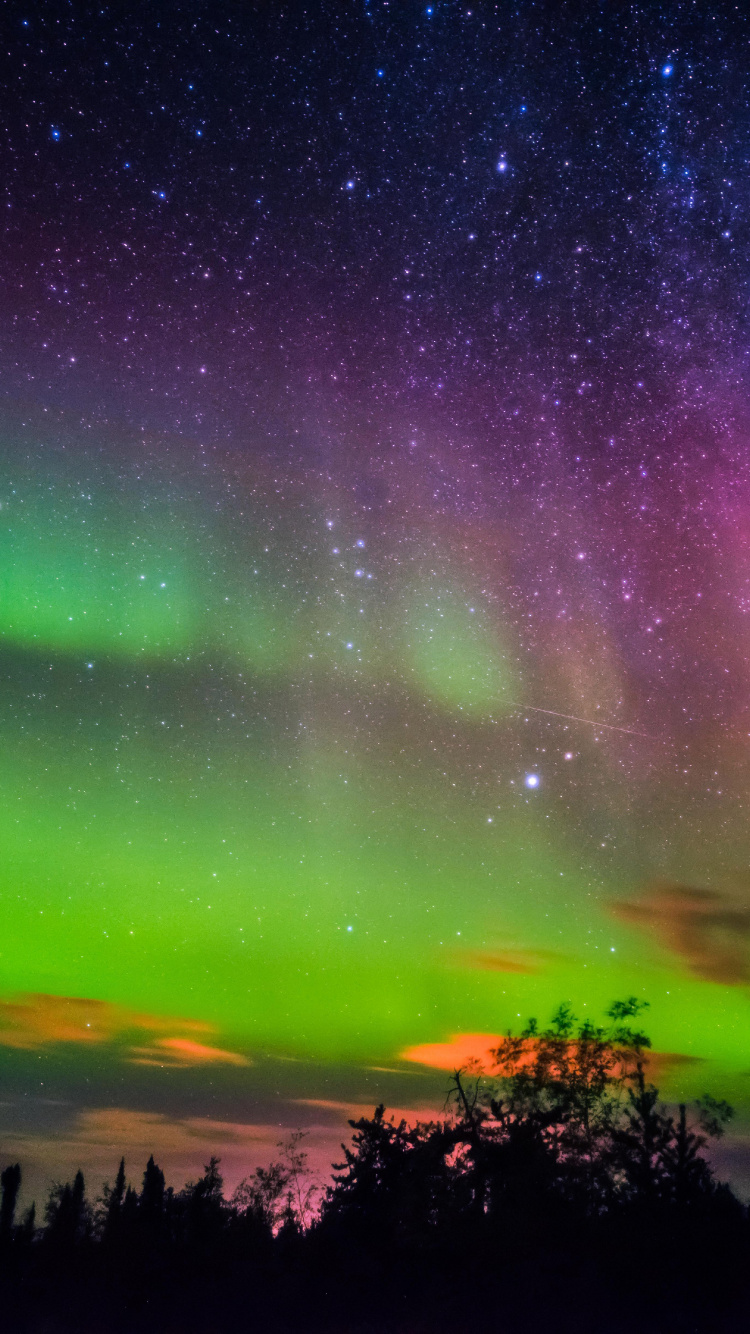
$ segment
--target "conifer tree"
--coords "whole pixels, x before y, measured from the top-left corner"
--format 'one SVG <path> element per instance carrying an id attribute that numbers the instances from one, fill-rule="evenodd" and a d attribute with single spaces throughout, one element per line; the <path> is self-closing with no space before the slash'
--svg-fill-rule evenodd
<path id="1" fill-rule="evenodd" d="M 150 1155 L 144 1174 L 142 1188 L 139 1199 L 139 1215 L 143 1222 L 153 1229 L 159 1227 L 163 1221 L 165 1189 L 165 1180 L 163 1172 L 155 1163 L 153 1155 Z"/>
<path id="2" fill-rule="evenodd" d="M 14 1223 L 17 1200 L 21 1182 L 21 1169 L 20 1164 L 6 1166 L 0 1175 L 0 1188 L 2 1192 L 0 1203 L 0 1238 L 9 1238 L 12 1233 Z"/>

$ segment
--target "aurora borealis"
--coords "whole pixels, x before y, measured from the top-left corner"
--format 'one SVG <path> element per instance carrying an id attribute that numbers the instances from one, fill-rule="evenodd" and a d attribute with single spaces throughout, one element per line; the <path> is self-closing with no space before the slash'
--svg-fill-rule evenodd
<path id="1" fill-rule="evenodd" d="M 44 1179 L 79 1164 L 104 1173 L 122 1143 L 191 1167 L 215 1146 L 237 1177 L 288 1126 L 302 1125 L 334 1152 L 349 1107 L 439 1107 L 450 1057 L 565 999 L 593 1013 L 631 992 L 650 1001 L 650 1029 L 668 1090 L 721 1089 L 745 1109 L 748 1059 L 750 708 L 750 408 L 747 394 L 746 23 L 689 8 L 418 5 L 365 1 L 353 6 L 166 7 L 154 14 L 13 7 L 8 78 L 16 89 L 5 151 L 0 454 L 1 899 L 0 1023 L 3 1141 Z"/>

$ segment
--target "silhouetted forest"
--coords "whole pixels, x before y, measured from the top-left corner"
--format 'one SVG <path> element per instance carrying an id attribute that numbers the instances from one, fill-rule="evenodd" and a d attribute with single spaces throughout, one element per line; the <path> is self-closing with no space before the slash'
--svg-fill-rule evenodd
<path id="1" fill-rule="evenodd" d="M 579 1023 L 564 1005 L 544 1030 L 532 1020 L 522 1034 L 501 1040 L 491 1076 L 469 1066 L 453 1074 L 443 1117 L 430 1123 L 394 1122 L 380 1105 L 371 1117 L 350 1122 L 353 1133 L 329 1186 L 319 1191 L 310 1178 L 301 1134 L 293 1135 L 277 1161 L 256 1171 L 225 1199 L 219 1161 L 212 1158 L 200 1179 L 175 1192 L 151 1157 L 136 1188 L 128 1183 L 124 1160 L 96 1203 L 87 1198 L 83 1175 L 52 1189 L 41 1221 L 32 1210 L 18 1218 L 19 1165 L 4 1167 L 0 1213 L 0 1327 L 12 1334 L 200 1331 L 205 1334 L 239 1330 L 422 1332 L 464 1328 L 499 1331 L 747 1331 L 750 1327 L 750 1223 L 747 1210 L 714 1175 L 705 1156 L 707 1141 L 721 1134 L 732 1109 L 708 1096 L 692 1107 L 666 1108 L 648 1077 L 648 1039 L 637 1026 L 642 1004 L 632 999 L 612 1005 L 605 1024 Z"/>

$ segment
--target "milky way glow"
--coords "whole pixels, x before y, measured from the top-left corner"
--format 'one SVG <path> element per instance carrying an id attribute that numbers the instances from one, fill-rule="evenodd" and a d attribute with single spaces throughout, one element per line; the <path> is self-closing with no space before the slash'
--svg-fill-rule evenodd
<path id="1" fill-rule="evenodd" d="M 240 1172 L 288 1124 L 336 1141 L 348 1110 L 383 1099 L 403 1109 L 441 1106 L 448 1059 L 565 1000 L 591 1015 L 630 993 L 644 998 L 667 1093 L 723 1092 L 745 1107 L 750 966 L 750 476 L 745 341 L 746 165 L 723 81 L 735 32 L 719 47 L 686 17 L 679 60 L 658 19 L 581 19 L 563 34 L 552 12 L 531 33 L 452 5 L 390 14 L 374 4 L 347 19 L 326 9 L 282 27 L 272 14 L 189 24 L 173 8 L 159 30 L 146 19 L 66 21 L 68 48 L 43 9 L 14 35 L 22 52 L 7 211 L 0 432 L 0 904 L 0 1028 L 7 1143 L 40 1174 L 155 1146 L 176 1170 L 215 1144 Z M 99 77 L 137 43 L 136 66 Z"/>

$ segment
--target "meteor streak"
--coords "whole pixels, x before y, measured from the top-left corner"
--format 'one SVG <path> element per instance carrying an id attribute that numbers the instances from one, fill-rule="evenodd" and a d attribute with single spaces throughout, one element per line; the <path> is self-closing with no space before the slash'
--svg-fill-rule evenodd
<path id="1" fill-rule="evenodd" d="M 612 730 L 646 739 L 653 740 L 649 735 L 637 730 L 583 718 L 575 715 L 569 715 L 548 709 L 532 706 L 515 704 L 511 707 L 524 711 L 537 712 L 571 721 L 575 721 L 606 730 Z"/>

